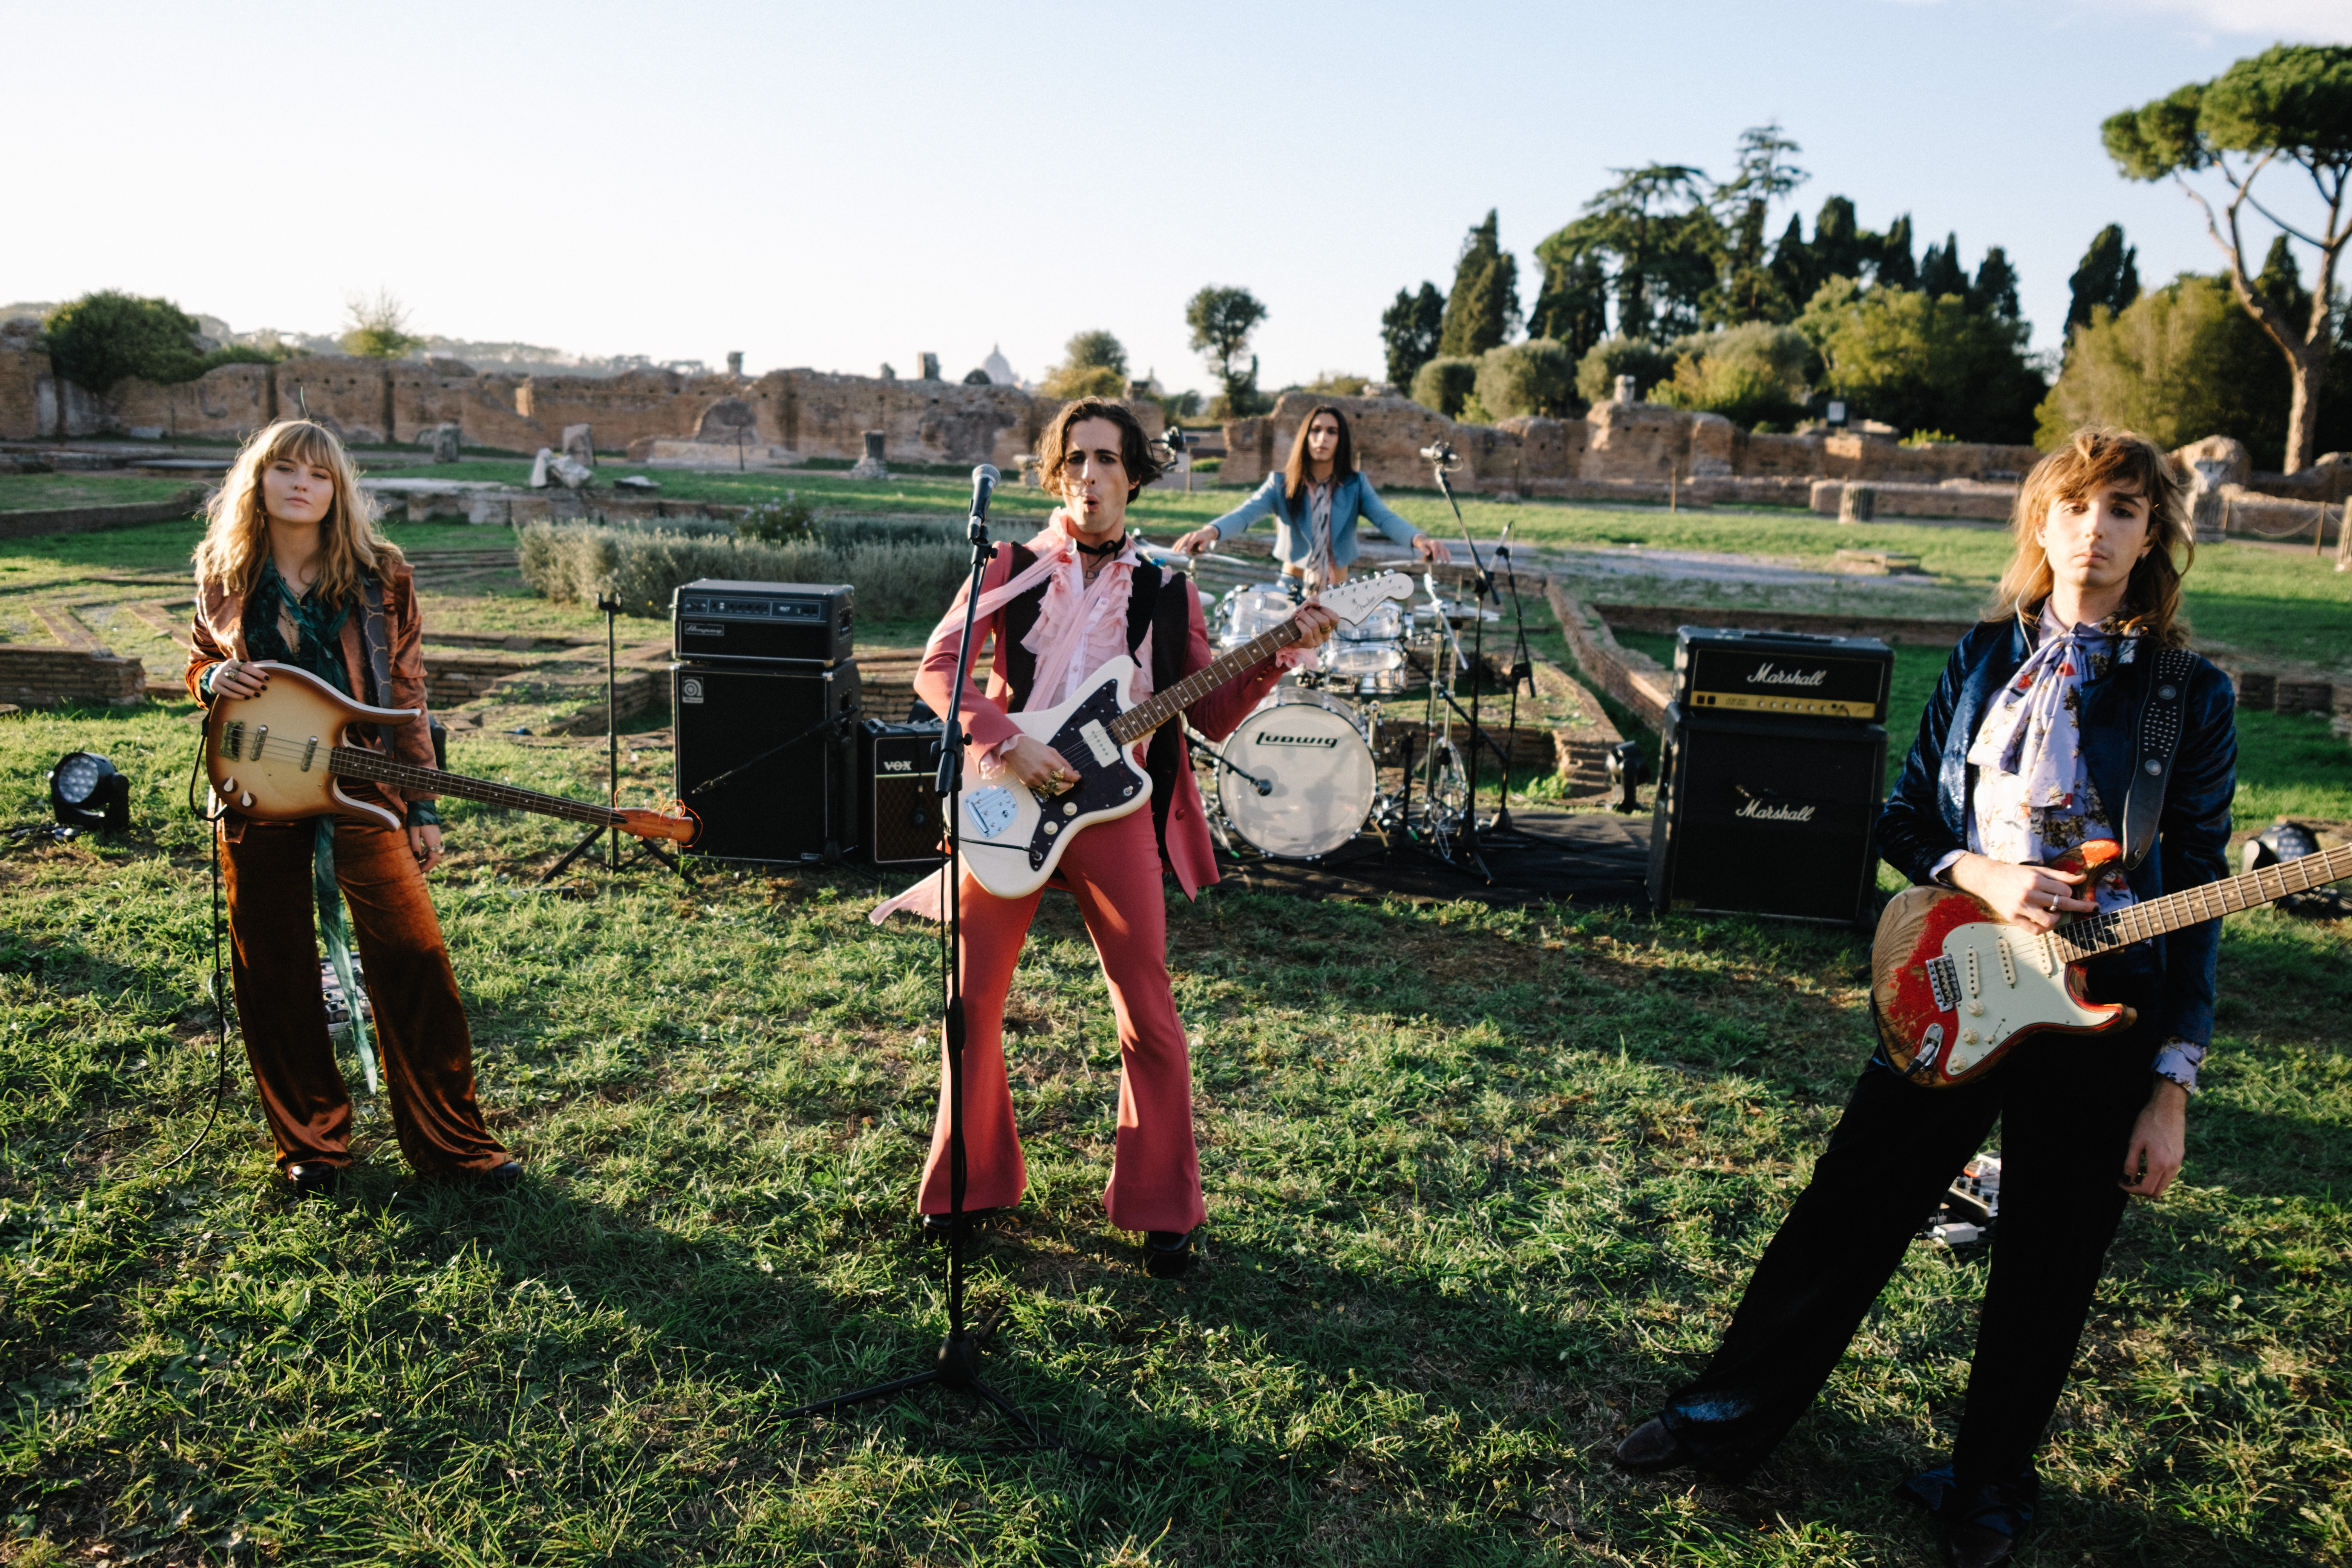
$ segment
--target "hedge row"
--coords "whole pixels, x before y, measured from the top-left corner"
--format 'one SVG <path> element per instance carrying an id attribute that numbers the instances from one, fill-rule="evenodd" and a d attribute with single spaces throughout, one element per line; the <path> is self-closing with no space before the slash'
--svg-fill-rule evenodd
<path id="1" fill-rule="evenodd" d="M 537 521 L 519 530 L 518 557 L 524 581 L 543 597 L 593 605 L 599 593 L 615 594 L 625 615 L 667 617 L 676 587 L 699 578 L 790 583 L 848 584 L 856 588 L 856 614 L 865 621 L 932 617 L 940 614 L 967 573 L 969 550 L 946 525 L 867 522 L 827 525 L 821 539 L 782 545 L 735 537 L 731 532 L 670 526 L 642 530 L 618 525 Z"/>

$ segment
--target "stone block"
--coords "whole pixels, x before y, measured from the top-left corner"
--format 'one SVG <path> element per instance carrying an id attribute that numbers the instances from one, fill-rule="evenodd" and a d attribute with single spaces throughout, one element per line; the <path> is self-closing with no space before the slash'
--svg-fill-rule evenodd
<path id="1" fill-rule="evenodd" d="M 1869 485 L 1850 483 L 1842 487 L 1838 516 L 1841 522 L 1852 523 L 1867 522 L 1874 520 L 1876 495 L 1874 488 Z"/>
<path id="2" fill-rule="evenodd" d="M 461 456 L 461 432 L 458 425 L 452 422 L 445 422 L 432 427 L 429 434 L 433 463 L 441 464 L 458 462 Z"/>
<path id="3" fill-rule="evenodd" d="M 2273 673 L 2249 670 L 2233 671 L 2237 698 L 2237 707 L 2242 710 L 2256 711 L 2271 711 L 2276 707 L 2278 678 Z"/>
<path id="4" fill-rule="evenodd" d="M 2276 679 L 2273 710 L 2280 713 L 2330 713 L 2334 706 L 2332 684 L 2326 679 L 2283 676 Z"/>
<path id="5" fill-rule="evenodd" d="M 592 426 L 585 423 L 566 426 L 562 432 L 562 448 L 564 457 L 583 467 L 593 469 L 595 463 Z"/>

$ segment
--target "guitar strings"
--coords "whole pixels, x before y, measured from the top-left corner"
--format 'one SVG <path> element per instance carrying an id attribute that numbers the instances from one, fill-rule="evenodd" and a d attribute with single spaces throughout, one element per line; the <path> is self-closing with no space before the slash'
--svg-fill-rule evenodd
<path id="1" fill-rule="evenodd" d="M 507 805 L 609 826 L 620 819 L 618 813 L 555 796 L 439 770 L 422 768 L 388 760 L 362 747 L 322 746 L 329 760 L 329 772 L 398 785 L 407 784 L 496 805 Z M 282 737 L 264 737 L 255 752 L 256 759 L 295 761 L 310 743 Z"/>

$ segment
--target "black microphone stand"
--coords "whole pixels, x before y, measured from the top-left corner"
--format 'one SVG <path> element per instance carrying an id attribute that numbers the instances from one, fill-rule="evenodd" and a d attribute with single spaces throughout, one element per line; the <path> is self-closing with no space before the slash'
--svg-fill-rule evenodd
<path id="1" fill-rule="evenodd" d="M 611 594 L 599 594 L 596 603 L 607 620 L 607 669 L 606 673 L 608 776 L 608 805 L 618 806 L 616 676 L 616 619 L 621 607 L 619 597 Z M 607 833 L 611 836 L 606 863 L 609 870 L 619 871 L 622 831 L 618 826 L 593 828 L 538 879 L 542 887 L 562 873 Z M 639 858 L 650 857 L 677 876 L 691 889 L 697 885 L 681 860 L 673 859 L 648 840 L 638 840 Z"/>
<path id="2" fill-rule="evenodd" d="M 1509 745 L 1516 744 L 1517 700 L 1520 684 L 1525 683 L 1531 699 L 1536 695 L 1531 654 L 1527 642 L 1521 598 L 1517 585 L 1514 558 L 1507 542 L 1511 522 L 1507 522 L 1500 537 L 1496 553 L 1508 585 L 1515 628 L 1512 662 L 1509 668 L 1509 703 L 1505 731 L 1510 742 L 1504 747 L 1501 765 L 1502 784 L 1498 791 L 1497 810 L 1491 826 L 1494 832 L 1518 838 L 1526 836 L 1511 824 L 1508 805 Z M 1496 604 L 1501 605 L 1500 591 L 1496 592 Z"/>
<path id="3" fill-rule="evenodd" d="M 961 713 L 984 573 L 996 550 L 988 539 L 986 513 L 992 479 L 977 486 L 967 528 L 972 552 L 965 616 L 940 742 L 941 755 L 934 784 L 947 805 L 950 856 L 939 874 L 946 879 L 948 917 L 942 931 L 943 1032 L 949 1075 L 950 1232 L 948 1241 L 948 1330 L 932 1366 L 899 1378 L 814 1402 L 783 1413 L 784 1419 L 811 1415 L 933 1384 L 979 1395 L 1026 1430 L 1035 1447 L 1056 1447 L 1019 1410 L 979 1378 L 981 1338 L 966 1328 L 964 1258 L 971 1225 L 963 1206 L 967 1184 L 966 1142 L 963 1126 L 966 1022 L 960 959 L 961 789 L 964 749 L 971 738 L 961 729 Z"/>
<path id="4" fill-rule="evenodd" d="M 1470 751 L 1467 784 L 1468 807 L 1465 820 L 1467 856 L 1490 883 L 1495 878 L 1483 855 L 1482 836 L 1476 816 L 1482 752 L 1495 744 L 1484 731 L 1480 717 L 1483 678 L 1483 630 L 1486 600 L 1493 592 L 1493 580 L 1469 531 L 1446 475 L 1460 461 L 1448 443 L 1439 442 L 1421 454 L 1431 461 L 1435 480 L 1454 513 L 1474 568 L 1473 588 L 1474 641 L 1471 662 Z M 1497 747 L 1497 753 L 1503 760 L 1503 790 L 1507 797 L 1508 782 L 1508 752 Z M 1507 831 L 1507 805 L 1495 826 Z"/>

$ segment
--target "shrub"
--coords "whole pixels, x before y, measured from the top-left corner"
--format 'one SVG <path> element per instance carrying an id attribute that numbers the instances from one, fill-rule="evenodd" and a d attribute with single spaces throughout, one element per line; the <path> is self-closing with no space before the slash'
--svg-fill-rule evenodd
<path id="1" fill-rule="evenodd" d="M 1577 364 L 1562 343 L 1540 338 L 1491 349 L 1478 359 L 1475 384 L 1475 399 L 1492 417 L 1500 418 L 1524 415 L 1563 416 L 1575 412 Z"/>
<path id="2" fill-rule="evenodd" d="M 1302 390 L 1314 395 L 1356 397 L 1363 395 L 1366 388 L 1370 384 L 1369 378 L 1347 373 L 1325 372 L 1313 381 L 1305 384 Z"/>
<path id="3" fill-rule="evenodd" d="M 1587 403 L 1597 404 L 1614 400 L 1616 377 L 1622 374 L 1634 375 L 1636 399 L 1645 399 L 1653 387 L 1672 375 L 1675 367 L 1670 356 L 1649 340 L 1620 336 L 1606 339 L 1589 351 L 1576 367 L 1575 390 Z"/>
<path id="4" fill-rule="evenodd" d="M 1415 374 L 1411 392 L 1412 399 L 1450 419 L 1458 417 L 1476 386 L 1478 361 L 1456 356 L 1441 356 L 1426 362 Z"/>
<path id="5" fill-rule="evenodd" d="M 735 525 L 738 536 L 772 543 L 797 542 L 814 536 L 817 516 L 814 507 L 799 500 L 795 492 L 788 492 L 784 498 L 751 504 Z"/>
<path id="6" fill-rule="evenodd" d="M 939 616 L 966 575 L 969 550 L 940 528 L 875 530 L 839 547 L 831 537 L 780 545 L 718 531 L 694 531 L 672 526 L 644 530 L 603 523 L 527 523 L 519 532 L 518 559 L 524 580 L 547 598 L 591 603 L 601 591 L 615 595 L 625 614 L 647 617 L 667 616 L 677 587 L 701 577 L 751 581 L 849 584 L 856 587 L 857 613 L 868 621 L 921 618 Z"/>
<path id="7" fill-rule="evenodd" d="M 1040 392 L 1051 397 L 1072 400 L 1088 396 L 1123 397 L 1129 383 L 1124 372 L 1104 365 L 1063 365 L 1054 367 L 1041 383 Z"/>
<path id="8" fill-rule="evenodd" d="M 1792 328 L 1759 321 L 1684 338 L 1673 344 L 1675 360 L 1674 376 L 1654 392 L 1655 401 L 1673 407 L 1719 414 L 1744 426 L 1754 426 L 1760 421 L 1792 422 L 1803 416 L 1812 350 L 1807 340 Z"/>
<path id="9" fill-rule="evenodd" d="M 115 290 L 100 290 L 59 308 L 44 322 L 48 349 L 55 373 L 93 393 L 103 394 L 122 379 L 135 377 L 161 383 L 192 380 L 206 367 L 194 342 L 200 330 L 194 319 L 163 299 L 140 297 Z"/>

